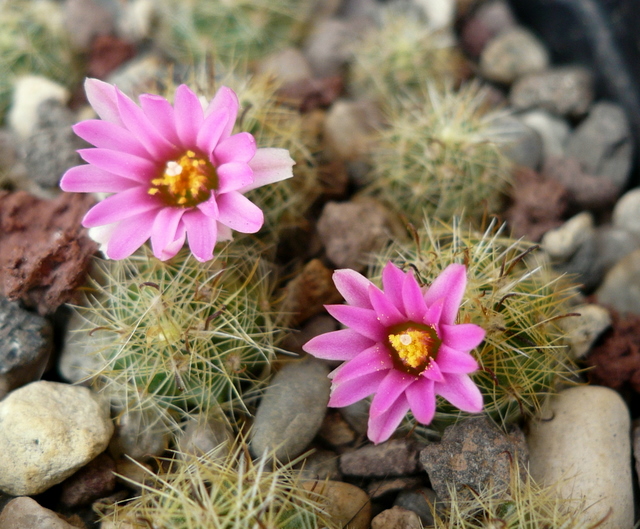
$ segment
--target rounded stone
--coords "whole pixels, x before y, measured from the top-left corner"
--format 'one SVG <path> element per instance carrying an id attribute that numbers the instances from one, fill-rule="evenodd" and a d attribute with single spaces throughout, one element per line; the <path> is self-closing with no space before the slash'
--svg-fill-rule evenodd
<path id="1" fill-rule="evenodd" d="M 615 205 L 612 218 L 614 226 L 621 228 L 640 235 L 640 187 L 629 191 L 622 196 Z"/>
<path id="2" fill-rule="evenodd" d="M 541 241 L 541 246 L 549 255 L 552 259 L 564 261 L 570 258 L 583 243 L 594 235 L 594 219 L 591 213 L 585 211 L 571 218 L 558 228 L 550 230 L 544 235 Z"/>
<path id="3" fill-rule="evenodd" d="M 319 481 L 315 480 L 303 483 L 304 488 L 320 495 L 323 508 L 336 527 L 347 527 L 351 529 L 369 529 L 371 518 L 371 503 L 367 494 L 361 489 L 354 485 L 348 483 L 335 481 Z"/>
<path id="4" fill-rule="evenodd" d="M 5 529 L 75 529 L 75 527 L 62 519 L 54 512 L 41 506 L 34 499 L 27 497 L 19 497 L 10 501 L 5 507 L 0 515 L 0 528 Z"/>
<path id="5" fill-rule="evenodd" d="M 0 404 L 0 453 L 11 456 L 0 458 L 0 489 L 12 495 L 37 495 L 67 478 L 106 449 L 114 428 L 109 413 L 108 404 L 87 388 L 46 381 L 38 381 L 13 391 Z"/>
<path id="6" fill-rule="evenodd" d="M 564 329 L 567 334 L 566 339 L 573 357 L 577 359 L 581 358 L 587 354 L 596 340 L 605 330 L 611 326 L 612 319 L 609 311 L 605 308 L 599 305 L 593 304 L 584 304 L 572 308 L 571 312 L 579 314 L 579 316 L 564 318 L 559 321 L 559 325 Z"/>
<path id="7" fill-rule="evenodd" d="M 588 507 L 581 515 L 581 526 L 603 529 L 632 529 L 634 522 L 633 486 L 631 468 L 630 421 L 629 412 L 625 403 L 618 393 L 608 388 L 596 386 L 582 386 L 564 390 L 550 400 L 548 408 L 540 419 L 531 423 L 528 438 L 530 454 L 530 471 L 535 481 L 542 485 L 558 485 L 560 497 L 581 501 Z"/>
<path id="8" fill-rule="evenodd" d="M 488 43 L 480 56 L 480 67 L 482 75 L 489 80 L 507 84 L 510 84 L 523 75 L 543 70 L 549 65 L 549 57 L 545 47 L 532 33 L 522 27 L 515 27 L 501 33 Z"/>
<path id="9" fill-rule="evenodd" d="M 311 358 L 301 361 L 287 364 L 275 375 L 270 385 L 266 390 L 256 414 L 251 435 L 250 447 L 255 456 L 260 456 L 264 453 L 273 454 L 277 460 L 284 461 L 294 458 L 303 452 L 319 431 L 326 412 L 330 389 L 330 381 L 327 377 L 329 369 L 326 365 Z"/>
<path id="10" fill-rule="evenodd" d="M 604 280 L 595 293 L 597 299 L 600 304 L 607 305 L 612 307 L 619 312 L 624 313 L 640 314 L 640 249 L 632 252 L 623 258 L 606 273 Z"/>

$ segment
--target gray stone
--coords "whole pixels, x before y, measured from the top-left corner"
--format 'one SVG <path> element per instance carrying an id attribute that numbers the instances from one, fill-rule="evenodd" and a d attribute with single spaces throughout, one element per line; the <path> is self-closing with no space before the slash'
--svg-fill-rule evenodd
<path id="1" fill-rule="evenodd" d="M 528 452 L 523 433 L 516 427 L 507 435 L 500 430 L 486 417 L 480 417 L 465 420 L 454 425 L 447 427 L 440 443 L 433 443 L 424 448 L 420 454 L 420 462 L 429 475 L 431 484 L 439 499 L 446 501 L 451 499 L 449 486 L 455 486 L 459 498 L 471 499 L 471 490 L 478 490 L 491 486 L 493 491 L 507 490 L 511 479 L 511 469 L 516 457 L 520 463 L 519 468 L 525 469 L 528 461 Z"/>
<path id="2" fill-rule="evenodd" d="M 371 524 L 371 529 L 422 529 L 422 525 L 417 514 L 410 510 L 408 510 L 399 506 L 395 506 L 390 509 L 384 510 L 373 518 Z"/>
<path id="3" fill-rule="evenodd" d="M 45 318 L 22 309 L 19 302 L 12 302 L 0 296 L 0 400 L 12 390 L 39 378 L 45 370 L 50 354 L 53 348 L 53 334 L 51 325 Z"/>
<path id="4" fill-rule="evenodd" d="M 633 140 L 630 127 L 623 108 L 615 104 L 601 101 L 593 106 L 588 116 L 576 129 L 569 139 L 566 152 L 568 156 L 572 156 L 578 159 L 586 173 L 605 177 L 621 189 L 626 184 L 632 164 L 633 154 Z"/>
<path id="5" fill-rule="evenodd" d="M 90 379 L 98 373 L 103 366 L 96 352 L 113 343 L 113 333 L 106 330 L 99 330 L 92 333 L 94 326 L 91 322 L 84 319 L 78 312 L 74 311 L 68 322 L 62 351 L 58 360 L 57 369 L 63 379 L 71 383 L 89 385 Z"/>
<path id="6" fill-rule="evenodd" d="M 530 168 L 535 170 L 540 166 L 543 155 L 543 144 L 541 136 L 532 128 L 516 117 L 509 116 L 497 120 L 496 127 L 502 130 L 508 130 L 509 134 L 508 139 L 501 143 L 501 151 L 516 165 Z"/>
<path id="7" fill-rule="evenodd" d="M 430 505 L 435 505 L 436 501 L 436 495 L 434 491 L 426 487 L 422 487 L 414 490 L 402 490 L 397 496 L 394 502 L 394 506 L 399 506 L 412 511 L 418 515 L 424 527 L 434 526 L 435 522 Z"/>
<path id="8" fill-rule="evenodd" d="M 339 457 L 337 453 L 329 450 L 317 449 L 296 466 L 296 468 L 300 468 L 305 479 L 317 480 L 321 481 L 328 480 L 334 480 L 339 481 L 343 478 L 338 466 Z"/>
<path id="9" fill-rule="evenodd" d="M 609 306 L 621 313 L 629 313 L 640 315 L 640 248 L 629 254 L 618 262 L 606 275 L 602 284 L 595 292 L 598 303 Z"/>
<path id="10" fill-rule="evenodd" d="M 317 231 L 324 246 L 328 257 L 338 268 L 349 268 L 359 271 L 363 271 L 372 256 L 378 252 L 389 242 L 402 234 L 402 228 L 394 214 L 378 201 L 369 197 L 365 197 L 360 199 L 344 203 L 330 202 L 325 205 L 317 224 Z"/>
<path id="11" fill-rule="evenodd" d="M 632 529 L 634 522 L 633 485 L 631 471 L 630 421 L 628 409 L 620 395 L 611 389 L 597 386 L 584 386 L 567 389 L 552 397 L 540 420 L 532 421 L 527 438 L 530 451 L 530 471 L 534 481 L 543 486 L 557 485 L 559 497 L 567 500 L 582 501 L 588 508 L 581 513 L 577 526 L 604 529 Z"/>
<path id="12" fill-rule="evenodd" d="M 636 188 L 627 192 L 619 199 L 614 208 L 612 218 L 614 226 L 631 232 L 640 235 L 640 188 Z"/>
<path id="13" fill-rule="evenodd" d="M 355 38 L 358 34 L 359 24 L 354 22 L 337 18 L 331 18 L 320 21 L 316 25 L 304 44 L 303 52 L 315 77 L 321 78 L 339 75 L 344 67 L 351 58 L 353 45 Z"/>
<path id="14" fill-rule="evenodd" d="M 144 461 L 162 454 L 168 447 L 171 436 L 171 433 L 168 426 L 156 416 L 154 412 L 137 409 L 123 410 L 118 416 L 116 422 L 117 426 L 115 434 L 110 444 L 110 452 L 117 458 L 125 455 L 138 461 Z"/>
<path id="15" fill-rule="evenodd" d="M 486 45 L 498 34 L 503 31 L 516 25 L 516 21 L 509 5 L 505 0 L 490 0 L 481 4 L 473 13 L 462 29 L 460 38 L 462 45 L 466 51 L 474 57 L 478 57 Z"/>
<path id="16" fill-rule="evenodd" d="M 38 381 L 13 391 L 0 403 L 0 453 L 11 455 L 0 459 L 0 489 L 12 495 L 37 495 L 67 478 L 94 458 L 106 448 L 114 429 L 106 402 L 86 388 L 45 381 Z"/>
<path id="17" fill-rule="evenodd" d="M 537 110 L 525 113 L 519 116 L 522 122 L 536 131 L 540 136 L 543 146 L 543 159 L 545 160 L 552 156 L 563 156 L 565 149 L 565 145 L 568 139 L 570 132 L 570 125 L 565 119 L 551 115 L 548 112 Z"/>
<path id="18" fill-rule="evenodd" d="M 379 108 L 371 101 L 358 101 L 336 100 L 326 114 L 324 122 L 324 131 L 326 144 L 329 151 L 341 159 L 347 161 L 362 160 L 370 154 L 374 140 L 376 136 L 375 131 L 380 127 L 382 120 Z"/>
<path id="19" fill-rule="evenodd" d="M 553 260 L 564 261 L 568 260 L 585 241 L 593 236 L 595 231 L 593 215 L 589 212 L 582 212 L 568 220 L 561 226 L 546 232 L 541 241 L 541 247 Z"/>
<path id="20" fill-rule="evenodd" d="M 27 497 L 19 497 L 10 501 L 5 507 L 0 515 L 0 527 L 3 529 L 77 529 L 63 520 L 54 512 L 41 506 L 35 500 Z"/>
<path id="21" fill-rule="evenodd" d="M 394 439 L 377 445 L 367 445 L 354 451 L 342 454 L 340 458 L 340 469 L 343 474 L 352 476 L 371 477 L 399 476 L 418 472 L 420 468 L 418 459 L 421 446 L 412 441 L 404 439 Z"/>
<path id="22" fill-rule="evenodd" d="M 66 0 L 64 3 L 64 9 L 63 13 L 65 26 L 72 43 L 77 50 L 88 52 L 95 38 L 102 35 L 109 35 L 113 33 L 114 27 L 114 13 L 103 5 L 104 2 L 93 0 Z"/>
<path id="23" fill-rule="evenodd" d="M 340 412 L 350 426 L 359 434 L 363 436 L 367 433 L 368 427 L 369 411 L 371 403 L 371 397 L 361 400 L 348 406 L 339 409 Z"/>
<path id="24" fill-rule="evenodd" d="M 66 170 L 82 163 L 81 157 L 75 152 L 86 145 L 81 139 L 76 136 L 71 128 L 75 121 L 73 113 L 56 100 L 46 100 L 39 105 L 37 111 L 37 122 L 30 136 L 23 142 L 24 162 L 29 178 L 45 188 L 58 188 L 60 179 Z"/>
<path id="25" fill-rule="evenodd" d="M 187 424 L 177 441 L 180 454 L 189 454 L 198 457 L 210 452 L 215 449 L 215 458 L 223 461 L 230 451 L 234 438 L 227 420 L 221 417 L 191 414 Z"/>
<path id="26" fill-rule="evenodd" d="M 480 69 L 483 76 L 489 80 L 507 84 L 511 84 L 521 76 L 546 69 L 549 63 L 549 58 L 547 50 L 537 37 L 527 30 L 521 27 L 513 27 L 499 34 L 485 46 L 480 58 Z"/>
<path id="27" fill-rule="evenodd" d="M 303 452 L 319 431 L 327 409 L 331 381 L 327 377 L 330 369 L 321 362 L 309 357 L 304 360 L 285 365 L 275 376 L 267 389 L 258 407 L 250 437 L 250 447 L 253 454 L 257 457 L 266 452 L 275 454 L 276 459 L 283 461 L 294 458 Z"/>
<path id="28" fill-rule="evenodd" d="M 578 359 L 584 357 L 589 351 L 596 340 L 611 324 L 611 316 L 608 310 L 601 306 L 594 304 L 584 304 L 572 307 L 571 312 L 579 314 L 579 316 L 574 316 L 561 319 L 558 323 L 566 332 L 566 341 L 570 348 L 571 354 L 573 358 Z"/>
<path id="29" fill-rule="evenodd" d="M 293 83 L 312 79 L 312 73 L 307 61 L 301 51 L 297 48 L 289 47 L 271 54 L 261 60 L 257 66 L 257 73 L 272 76 L 281 84 Z"/>
<path id="30" fill-rule="evenodd" d="M 564 66 L 550 69 L 525 76 L 517 80 L 512 87 L 510 94 L 510 101 L 513 107 L 519 110 L 527 110 L 532 108 L 543 109 L 557 115 L 575 118 L 584 115 L 589 108 L 593 99 L 593 76 L 586 68 L 574 66 Z"/>

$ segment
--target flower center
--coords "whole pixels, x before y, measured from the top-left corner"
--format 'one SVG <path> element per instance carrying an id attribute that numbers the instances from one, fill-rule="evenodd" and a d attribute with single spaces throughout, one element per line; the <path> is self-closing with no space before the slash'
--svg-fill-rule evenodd
<path id="1" fill-rule="evenodd" d="M 389 328 L 388 341 L 394 363 L 397 368 L 414 375 L 417 375 L 428 369 L 431 362 L 436 356 L 441 343 L 436 331 L 433 327 L 411 322 Z"/>
<path id="2" fill-rule="evenodd" d="M 208 159 L 198 155 L 193 151 L 189 150 L 178 159 L 167 162 L 163 173 L 159 178 L 151 180 L 152 185 L 147 192 L 151 195 L 158 195 L 166 205 L 171 206 L 192 207 L 208 199 L 212 190 L 218 187 L 218 178 L 215 168 Z"/>

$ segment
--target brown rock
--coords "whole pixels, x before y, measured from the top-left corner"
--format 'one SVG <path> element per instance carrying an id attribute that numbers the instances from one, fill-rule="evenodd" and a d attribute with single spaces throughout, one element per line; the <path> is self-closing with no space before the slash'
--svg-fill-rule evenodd
<path id="1" fill-rule="evenodd" d="M 444 501 L 451 499 L 449 486 L 455 485 L 459 497 L 471 498 L 471 491 L 476 491 L 489 486 L 497 492 L 502 489 L 506 491 L 510 483 L 512 462 L 517 458 L 520 462 L 520 468 L 525 470 L 528 459 L 528 451 L 524 435 L 519 429 L 515 429 L 508 435 L 502 432 L 486 416 L 463 421 L 447 428 L 440 443 L 432 443 L 420 452 L 420 462 L 428 474 L 433 488 L 439 498 Z"/>
<path id="2" fill-rule="evenodd" d="M 336 447 L 354 442 L 357 436 L 356 432 L 353 430 L 338 410 L 329 410 L 326 414 L 318 434 L 320 438 L 331 446 Z"/>
<path id="3" fill-rule="evenodd" d="M 54 312 L 60 305 L 72 299 L 75 289 L 84 283 L 92 257 L 98 247 L 86 234 L 80 223 L 82 218 L 94 200 L 87 195 L 65 193 L 52 200 L 43 200 L 21 191 L 11 193 L 0 191 L 0 293 L 12 300 L 20 299 L 28 306 L 35 306 L 41 315 Z"/>
<path id="4" fill-rule="evenodd" d="M 309 261 L 295 278 L 289 282 L 285 288 L 285 295 L 282 307 L 282 312 L 290 315 L 289 323 L 294 326 L 301 323 L 324 310 L 324 304 L 338 303 L 342 301 L 342 297 L 337 290 L 332 279 L 333 270 L 328 269 L 318 258 Z"/>
<path id="5" fill-rule="evenodd" d="M 89 504 L 95 500 L 109 495 L 115 488 L 116 480 L 114 472 L 116 471 L 116 463 L 108 454 L 102 453 L 61 484 L 61 494 L 60 499 L 61 503 L 67 507 L 75 507 Z"/>
<path id="6" fill-rule="evenodd" d="M 323 508 L 335 526 L 351 529 L 369 529 L 371 517 L 371 504 L 367 495 L 364 491 L 352 484 L 335 481 L 310 481 L 303 484 L 304 488 L 320 495 Z"/>
<path id="7" fill-rule="evenodd" d="M 376 480 L 369 483 L 366 490 L 372 500 L 378 499 L 388 494 L 395 493 L 409 489 L 412 489 L 423 485 L 423 478 L 416 476 L 405 476 L 396 478 L 383 480 Z"/>
<path id="8" fill-rule="evenodd" d="M 136 55 L 135 45 L 111 35 L 100 35 L 92 42 L 90 54 L 88 62 L 88 75 L 102 79 L 106 78 L 113 71 Z"/>
<path id="9" fill-rule="evenodd" d="M 422 527 L 419 516 L 413 511 L 396 506 L 392 508 L 385 510 L 373 518 L 371 525 L 371 529 L 421 529 Z"/>
<path id="10" fill-rule="evenodd" d="M 16 498 L 9 502 L 5 507 L 0 515 L 0 528 L 5 529 L 74 529 L 74 527 L 60 518 L 56 513 L 39 505 L 37 502 L 29 497 L 24 496 Z"/>
<path id="11" fill-rule="evenodd" d="M 346 475 L 369 477 L 376 477 L 399 476 L 416 473 L 420 470 L 418 458 L 420 446 L 414 442 L 406 439 L 394 439 L 378 445 L 368 445 L 352 452 L 343 454 L 340 459 L 340 469 Z"/>

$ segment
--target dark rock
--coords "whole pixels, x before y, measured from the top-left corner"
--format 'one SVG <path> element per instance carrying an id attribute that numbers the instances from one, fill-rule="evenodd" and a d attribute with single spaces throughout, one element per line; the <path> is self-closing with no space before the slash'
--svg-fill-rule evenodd
<path id="1" fill-rule="evenodd" d="M 449 487 L 455 486 L 459 498 L 471 498 L 472 490 L 480 490 L 489 486 L 497 493 L 501 490 L 507 491 L 511 478 L 511 467 L 516 458 L 520 461 L 519 468 L 525 469 L 528 461 L 528 451 L 523 432 L 516 427 L 507 435 L 500 430 L 485 416 L 466 420 L 446 428 L 441 442 L 428 445 L 420 452 L 420 462 L 428 474 L 433 488 L 439 499 L 446 501 L 451 498 Z"/>
<path id="2" fill-rule="evenodd" d="M 423 485 L 425 480 L 419 476 L 404 476 L 395 478 L 371 481 L 367 487 L 367 492 L 372 500 L 380 499 L 390 494 L 396 494 L 402 491 Z"/>
<path id="3" fill-rule="evenodd" d="M 326 414 L 319 432 L 319 438 L 330 446 L 334 447 L 338 447 L 352 443 L 356 440 L 357 434 L 350 426 L 338 410 L 329 410 Z"/>
<path id="4" fill-rule="evenodd" d="M 104 79 L 113 71 L 136 55 L 136 47 L 131 43 L 111 35 L 100 35 L 93 40 L 87 66 L 88 76 Z"/>
<path id="5" fill-rule="evenodd" d="M 621 187 L 605 175 L 601 176 L 592 175 L 585 172 L 576 158 L 570 157 L 550 156 L 544 164 L 541 173 L 544 179 L 558 182 L 566 188 L 569 202 L 577 209 L 602 209 L 610 207 L 615 203 L 621 191 Z"/>
<path id="6" fill-rule="evenodd" d="M 60 485 L 61 489 L 60 502 L 67 507 L 76 507 L 89 504 L 97 499 L 108 496 L 115 488 L 116 482 L 116 478 L 114 474 L 116 470 L 116 462 L 106 453 L 102 453 L 77 472 L 67 479 Z"/>
<path id="7" fill-rule="evenodd" d="M 404 490 L 399 493 L 394 503 L 395 506 L 399 506 L 412 511 L 418 515 L 424 527 L 434 526 L 435 523 L 430 505 L 435 505 L 436 499 L 436 495 L 433 490 L 422 486 L 421 488 L 413 490 Z"/>
<path id="8" fill-rule="evenodd" d="M 46 367 L 48 359 L 53 347 L 53 335 L 50 323 L 42 317 L 22 309 L 18 302 L 11 302 L 0 296 L 0 399 L 4 397 L 8 392 L 29 382 L 39 379 Z"/>
<path id="9" fill-rule="evenodd" d="M 93 256 L 97 249 L 96 243 L 89 238 L 81 224 L 81 220 L 93 202 L 92 196 L 72 193 L 65 193 L 52 200 L 42 200 L 22 191 L 11 193 L 0 191 L 0 294 L 12 300 L 21 299 L 27 306 L 35 306 L 41 315 L 54 312 L 60 305 L 71 300 L 79 287 L 84 283 Z"/>
<path id="10" fill-rule="evenodd" d="M 338 463 L 339 458 L 338 454 L 329 450 L 317 449 L 294 467 L 301 469 L 304 477 L 307 479 L 323 481 L 326 480 L 335 480 L 340 481 L 342 476 L 339 470 Z"/>
<path id="11" fill-rule="evenodd" d="M 527 110 L 533 108 L 543 109 L 557 115 L 575 118 L 584 115 L 589 108 L 594 96 L 593 81 L 591 73 L 586 68 L 574 66 L 558 67 L 524 76 L 515 82 L 510 93 L 510 101 L 513 107 L 519 110 Z"/>
<path id="12" fill-rule="evenodd" d="M 508 131 L 508 139 L 501 144 L 501 151 L 516 165 L 536 170 L 538 169 L 543 158 L 543 142 L 541 137 L 537 131 L 524 123 L 520 119 L 510 116 L 508 116 L 499 120 L 496 126 Z"/>
<path id="13" fill-rule="evenodd" d="M 600 102 L 593 106 L 587 118 L 580 124 L 569 138 L 566 151 L 567 155 L 577 158 L 587 174 L 604 176 L 621 189 L 626 185 L 632 165 L 634 147 L 630 127 L 623 108 L 617 105 L 606 102 Z"/>
<path id="14" fill-rule="evenodd" d="M 340 458 L 340 468 L 343 474 L 352 476 L 373 477 L 401 476 L 418 472 L 420 468 L 418 458 L 420 446 L 414 442 L 404 439 L 394 439 L 378 445 L 368 445 L 352 452 L 342 454 Z"/>
<path id="15" fill-rule="evenodd" d="M 473 57 L 479 57 L 482 51 L 489 41 L 502 31 L 515 26 L 516 22 L 512 12 L 507 2 L 503 0 L 494 0 L 482 3 L 465 23 L 461 31 L 461 44 L 465 51 Z"/>
<path id="16" fill-rule="evenodd" d="M 29 178 L 45 188 L 57 188 L 60 180 L 66 170 L 82 163 L 81 159 L 76 150 L 85 146 L 84 142 L 74 134 L 71 127 L 75 121 L 73 113 L 58 101 L 51 99 L 45 101 L 38 106 L 37 113 L 37 120 L 31 135 L 23 142 L 24 162 Z"/>

